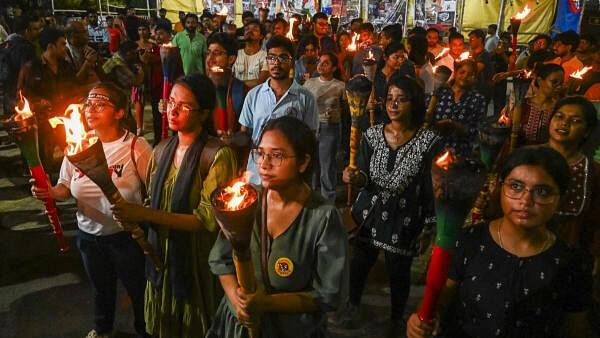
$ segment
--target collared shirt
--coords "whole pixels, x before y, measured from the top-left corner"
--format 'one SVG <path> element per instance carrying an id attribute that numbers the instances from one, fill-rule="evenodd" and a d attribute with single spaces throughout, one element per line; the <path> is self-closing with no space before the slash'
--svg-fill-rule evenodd
<path id="1" fill-rule="evenodd" d="M 270 79 L 262 84 L 254 88 L 247 94 L 239 120 L 240 124 L 248 128 L 252 129 L 252 142 L 256 144 L 265 125 L 269 120 L 284 116 L 292 116 L 301 120 L 307 124 L 311 130 L 318 130 L 319 120 L 318 109 L 316 99 L 308 89 L 304 88 L 294 81 L 286 93 L 277 101 L 274 91 L 270 88 Z M 250 182 L 257 185 L 261 183 L 256 164 L 249 158 L 247 169 L 251 174 Z"/>
<path id="2" fill-rule="evenodd" d="M 185 29 L 184 31 L 176 34 L 173 39 L 172 42 L 174 46 L 179 48 L 182 60 L 185 75 L 196 73 L 204 74 L 204 64 L 207 53 L 207 47 L 206 38 L 200 33 L 196 32 L 191 40 L 190 35 Z"/>
<path id="3" fill-rule="evenodd" d="M 108 43 L 109 41 L 109 35 L 107 29 L 104 27 L 99 25 L 95 27 L 88 25 L 87 28 L 90 43 Z"/>

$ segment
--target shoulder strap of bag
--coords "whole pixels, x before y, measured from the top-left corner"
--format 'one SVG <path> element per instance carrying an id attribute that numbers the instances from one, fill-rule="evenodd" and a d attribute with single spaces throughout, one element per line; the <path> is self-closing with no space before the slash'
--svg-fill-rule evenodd
<path id="1" fill-rule="evenodd" d="M 205 144 L 205 145 L 200 156 L 199 169 L 199 173 L 202 179 L 205 180 L 207 176 L 211 166 L 213 164 L 215 157 L 219 150 L 225 146 L 225 143 L 219 139 L 214 137 L 209 137 Z"/>

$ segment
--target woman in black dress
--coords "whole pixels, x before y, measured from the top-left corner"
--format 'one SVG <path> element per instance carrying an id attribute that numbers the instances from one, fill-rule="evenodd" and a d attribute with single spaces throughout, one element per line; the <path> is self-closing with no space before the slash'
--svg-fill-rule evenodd
<path id="1" fill-rule="evenodd" d="M 344 182 L 352 184 L 361 190 L 352 208 L 352 215 L 357 224 L 362 224 L 354 245 L 350 261 L 350 298 L 346 308 L 335 321 L 339 325 L 348 327 L 355 326 L 357 322 L 361 297 L 369 271 L 375 262 L 380 250 L 384 250 L 386 269 L 389 275 L 391 294 L 391 336 L 398 336 L 403 323 L 402 317 L 410 287 L 410 268 L 414 257 L 423 252 L 427 245 L 435 222 L 430 172 L 432 158 L 436 153 L 439 138 L 431 131 L 422 127 L 424 107 L 424 92 L 413 79 L 394 75 L 390 80 L 385 105 L 390 123 L 374 125 L 364 133 L 358 158 L 358 169 L 346 168 L 343 175 Z"/>
<path id="2" fill-rule="evenodd" d="M 490 222 L 465 229 L 458 237 L 455 252 L 448 279 L 437 312 L 448 320 L 441 319 L 441 331 L 448 337 L 595 337 L 590 331 L 585 312 L 590 307 L 591 276 L 582 272 L 579 264 L 575 263 L 572 250 L 545 227 L 555 211 L 562 196 L 566 191 L 570 175 L 567 163 L 559 153 L 547 147 L 525 147 L 516 150 L 506 163 L 499 175 L 500 205 L 504 215 Z M 409 338 L 432 337 L 434 327 L 420 321 L 416 313 L 408 319 L 407 334 Z M 455 308 L 447 306 L 455 299 Z"/>

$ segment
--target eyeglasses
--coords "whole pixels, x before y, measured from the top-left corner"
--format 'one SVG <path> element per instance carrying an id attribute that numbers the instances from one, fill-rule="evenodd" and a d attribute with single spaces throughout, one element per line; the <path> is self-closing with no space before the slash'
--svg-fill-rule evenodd
<path id="1" fill-rule="evenodd" d="M 386 105 L 396 107 L 400 107 L 398 106 L 406 104 L 410 102 L 410 98 L 406 97 L 399 97 L 394 100 L 393 98 L 389 97 L 386 100 Z"/>
<path id="2" fill-rule="evenodd" d="M 274 64 L 278 62 L 279 63 L 286 63 L 291 60 L 291 56 L 290 56 L 286 54 L 281 54 L 283 55 L 267 55 L 266 59 L 268 63 Z"/>
<path id="3" fill-rule="evenodd" d="M 511 199 L 521 199 L 524 195 L 526 191 L 529 192 L 534 203 L 538 204 L 543 205 L 551 204 L 555 202 L 558 195 L 556 191 L 552 187 L 544 185 L 539 185 L 529 188 L 523 183 L 517 180 L 510 180 L 506 182 L 502 182 L 504 194 L 507 197 Z"/>
<path id="4" fill-rule="evenodd" d="M 112 107 L 112 108 L 116 107 L 112 104 L 107 102 L 101 101 L 93 101 L 87 100 L 83 105 L 83 109 L 86 110 L 90 109 L 91 110 L 96 111 L 100 111 L 105 109 L 108 107 Z"/>
<path id="5" fill-rule="evenodd" d="M 579 117 L 567 117 L 561 112 L 559 111 L 555 113 L 555 115 L 551 118 L 559 122 L 565 122 L 569 125 L 579 125 L 584 123 L 586 119 Z"/>
<path id="6" fill-rule="evenodd" d="M 269 154 L 262 151 L 258 149 L 252 149 L 251 154 L 253 161 L 259 166 L 267 159 L 270 164 L 275 167 L 280 167 L 284 160 L 289 158 L 293 158 L 296 156 L 289 156 L 285 154 L 281 153 L 277 153 Z"/>
<path id="7" fill-rule="evenodd" d="M 188 106 L 184 103 L 179 103 L 169 99 L 167 102 L 167 110 L 171 111 L 176 110 L 182 113 L 191 113 L 192 111 L 196 111 L 199 109 L 192 108 Z"/>

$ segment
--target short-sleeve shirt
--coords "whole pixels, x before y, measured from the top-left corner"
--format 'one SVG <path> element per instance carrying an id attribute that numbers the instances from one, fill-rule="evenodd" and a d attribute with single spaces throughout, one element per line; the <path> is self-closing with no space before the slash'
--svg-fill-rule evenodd
<path id="1" fill-rule="evenodd" d="M 78 210 L 76 215 L 79 229 L 89 234 L 100 236 L 110 235 L 124 230 L 113 218 L 111 205 L 98 186 L 78 169 L 65 157 L 62 164 L 58 181 L 70 190 L 72 195 L 77 201 Z M 145 182 L 147 169 L 152 150 L 149 144 L 142 138 L 138 138 L 135 145 L 134 154 L 137 167 L 133 164 L 131 149 L 131 143 L 135 135 L 127 131 L 126 135 L 114 141 L 102 144 L 107 161 L 109 173 L 113 182 L 125 200 L 132 203 L 141 204 L 141 182 Z"/>
<path id="2" fill-rule="evenodd" d="M 270 80 L 267 81 L 249 91 L 245 99 L 239 121 L 242 126 L 252 129 L 252 140 L 255 145 L 257 143 L 263 128 L 268 120 L 284 116 L 292 116 L 297 118 L 307 124 L 311 130 L 318 130 L 319 121 L 318 116 L 318 109 L 316 100 L 311 92 L 294 81 L 286 93 L 277 101 L 275 94 L 270 86 Z M 250 181 L 254 184 L 259 185 L 260 181 L 255 163 L 249 158 L 247 170 L 252 173 Z"/>
<path id="3" fill-rule="evenodd" d="M 204 74 L 204 64 L 207 53 L 207 47 L 206 38 L 201 33 L 196 33 L 191 40 L 188 31 L 183 31 L 176 34 L 173 39 L 172 42 L 174 46 L 179 48 L 182 60 L 184 73 L 186 75 L 196 73 Z"/>
<path id="4" fill-rule="evenodd" d="M 569 80 L 570 76 L 570 74 L 583 68 L 583 63 L 576 57 L 578 56 L 573 56 L 572 58 L 567 61 L 563 63 L 560 57 L 557 57 L 549 62 L 555 64 L 559 65 L 563 68 L 564 72 L 564 81 L 566 84 Z"/>
<path id="5" fill-rule="evenodd" d="M 591 293 L 591 276 L 584 273 L 574 259 L 571 249 L 559 239 L 544 252 L 528 257 L 520 257 L 512 255 L 499 246 L 491 236 L 488 223 L 476 225 L 461 232 L 456 242 L 456 249 L 450 269 L 448 278 L 458 282 L 459 298 L 456 321 L 461 337 L 553 337 L 564 313 L 585 311 L 590 305 Z"/>
<path id="6" fill-rule="evenodd" d="M 319 76 L 306 81 L 304 87 L 311 91 L 316 99 L 319 113 L 319 121 L 325 123 L 339 123 L 341 118 L 342 101 L 345 101 L 345 83 L 339 80 L 335 79 L 327 81 L 322 80 Z"/>
<path id="7" fill-rule="evenodd" d="M 238 51 L 236 61 L 233 67 L 234 77 L 242 81 L 254 80 L 258 79 L 261 71 L 268 71 L 268 65 L 266 61 L 267 52 L 261 49 L 256 53 L 252 55 L 247 55 L 243 48 Z"/>

